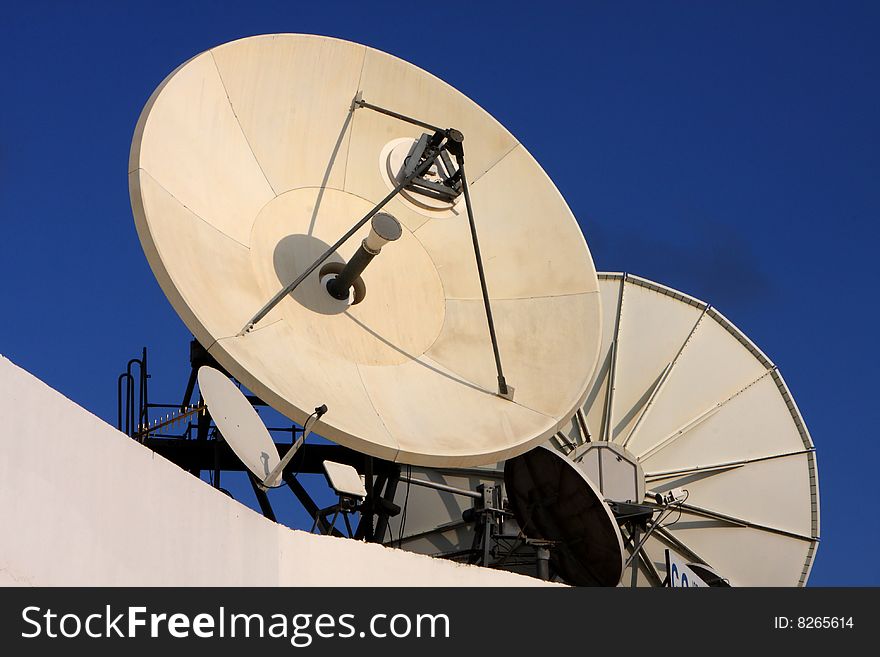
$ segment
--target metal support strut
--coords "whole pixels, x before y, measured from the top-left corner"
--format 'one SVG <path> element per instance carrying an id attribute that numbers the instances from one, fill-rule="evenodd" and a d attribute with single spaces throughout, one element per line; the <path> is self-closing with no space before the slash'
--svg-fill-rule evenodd
<path id="1" fill-rule="evenodd" d="M 326 287 L 331 296 L 339 300 L 345 300 L 349 298 L 351 288 L 369 264 L 381 251 L 384 244 L 398 240 L 402 235 L 402 229 L 396 218 L 389 214 L 380 212 L 372 218 L 371 230 L 358 249 L 339 274 L 327 282 Z M 356 297 L 355 303 L 359 301 Z"/>
<path id="2" fill-rule="evenodd" d="M 474 218 L 467 179 L 465 172 L 463 149 L 459 141 L 460 151 L 457 155 L 459 162 L 459 169 L 474 251 L 480 281 L 481 289 L 497 373 L 498 389 L 498 395 L 512 400 L 513 394 L 513 388 L 508 386 L 504 376 L 492 312 Z"/>
<path id="3" fill-rule="evenodd" d="M 508 385 L 504 376 L 496 332 L 494 323 L 474 217 L 464 166 L 464 136 L 459 130 L 452 128 L 444 130 L 411 117 L 365 102 L 359 91 L 352 104 L 352 109 L 366 108 L 403 121 L 435 132 L 435 139 L 437 134 L 444 133 L 447 139 L 446 148 L 457 160 L 459 170 L 453 175 L 460 179 L 465 201 L 472 241 L 480 282 L 483 299 L 496 368 L 498 385 L 498 395 L 508 399 L 513 399 L 513 387 Z M 398 189 L 405 187 L 419 176 L 412 174 L 406 177 L 407 185 L 401 184 Z M 421 166 L 418 175 L 428 169 Z"/>
<path id="4" fill-rule="evenodd" d="M 352 104 L 352 109 L 363 108 L 368 109 L 425 129 L 435 133 L 444 131 L 444 129 L 422 121 L 367 102 L 363 100 L 361 92 L 358 92 Z"/>

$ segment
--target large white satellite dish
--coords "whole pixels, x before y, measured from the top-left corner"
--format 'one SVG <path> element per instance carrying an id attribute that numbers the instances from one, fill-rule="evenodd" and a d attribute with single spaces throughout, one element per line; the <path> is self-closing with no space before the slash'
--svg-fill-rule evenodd
<path id="1" fill-rule="evenodd" d="M 582 233 L 557 189 L 522 145 L 483 109 L 448 85 L 411 64 L 365 46 L 324 37 L 280 34 L 248 38 L 215 47 L 180 66 L 156 89 L 139 119 L 132 145 L 129 180 L 137 231 L 154 274 L 176 311 L 212 356 L 244 385 L 295 422 L 303 423 L 317 399 L 330 408 L 319 429 L 325 437 L 367 454 L 394 461 L 431 466 L 462 466 L 489 463 L 523 452 L 561 430 L 584 399 L 599 349 L 600 305 L 596 273 Z M 290 295 L 282 292 L 328 250 L 327 266 L 351 261 L 370 227 L 364 224 L 334 253 L 330 247 L 409 176 L 419 174 L 420 190 L 407 189 L 383 207 L 402 224 L 402 234 L 362 273 L 363 302 L 329 297 L 322 281 L 328 271 L 317 267 Z M 430 169 L 407 172 L 432 125 L 448 128 L 444 144 L 465 147 L 470 192 L 454 198 L 439 186 L 456 163 L 436 158 Z M 471 200 L 486 272 L 478 272 L 466 201 Z M 500 359 L 494 359 L 487 319 L 490 300 Z M 373 109 L 376 105 L 423 121 L 427 129 Z M 501 360 L 515 398 L 502 396 Z"/>
<path id="2" fill-rule="evenodd" d="M 608 499 L 649 503 L 655 495 L 683 489 L 685 498 L 643 544 L 647 558 L 639 560 L 639 585 L 658 585 L 665 577 L 665 549 L 669 548 L 685 562 L 705 563 L 735 586 L 803 586 L 807 582 L 819 539 L 819 495 L 814 447 L 802 417 L 776 366 L 735 326 L 711 306 L 675 290 L 632 275 L 599 273 L 604 322 L 600 361 L 583 407 L 551 444 L 577 463 Z M 471 544 L 472 531 L 460 517 L 468 502 L 442 492 L 412 489 L 404 536 L 398 540 L 403 547 L 428 554 L 450 554 Z M 461 487 L 466 482 L 498 480 L 498 473 L 445 469 L 432 478 Z M 404 491 L 398 490 L 397 502 L 402 504 Z M 399 523 L 392 522 L 392 532 L 400 530 Z"/>

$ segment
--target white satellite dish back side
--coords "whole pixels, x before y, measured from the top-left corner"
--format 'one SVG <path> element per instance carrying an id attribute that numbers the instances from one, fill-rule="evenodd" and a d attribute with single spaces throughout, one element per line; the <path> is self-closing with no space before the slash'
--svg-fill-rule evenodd
<path id="1" fill-rule="evenodd" d="M 599 280 L 605 314 L 600 359 L 583 411 L 557 445 L 577 461 L 594 444 L 609 440 L 642 468 L 647 493 L 663 493 L 680 488 L 688 492 L 680 511 L 645 543 L 649 566 L 643 567 L 641 583 L 649 584 L 664 572 L 666 547 L 679 554 L 684 562 L 705 562 L 738 586 L 805 586 L 819 540 L 819 493 L 814 446 L 798 409 L 776 366 L 730 321 L 710 305 L 667 287 L 630 274 L 602 273 Z"/>
<path id="2" fill-rule="evenodd" d="M 196 56 L 173 72 L 152 95 L 136 127 L 129 168 L 132 206 L 141 244 L 164 293 L 192 332 L 224 368 L 276 409 L 302 425 L 317 399 L 332 409 L 322 421 L 323 436 L 378 458 L 429 466 L 463 466 L 496 462 L 550 439 L 583 401 L 597 355 L 600 311 L 597 276 L 580 228 L 554 185 L 522 145 L 479 106 L 437 78 L 395 57 L 355 43 L 308 35 L 276 34 L 233 41 Z M 504 372 L 516 392 L 513 402 L 495 395 L 498 384 L 464 203 L 419 202 L 414 195 L 396 197 L 384 208 L 401 222 L 403 234 L 361 275 L 368 293 L 357 306 L 328 297 L 316 270 L 243 336 L 241 327 L 385 196 L 396 182 L 388 174 L 403 163 L 402 153 L 424 130 L 367 108 L 351 109 L 359 92 L 365 100 L 430 123 L 463 131 L 471 193 Z M 327 261 L 348 262 L 370 228 L 365 225 Z"/>
<path id="3" fill-rule="evenodd" d="M 682 563 L 704 562 L 736 586 L 803 586 L 807 582 L 819 540 L 819 493 L 814 446 L 798 409 L 776 366 L 740 331 L 713 307 L 680 292 L 633 275 L 599 273 L 604 313 L 600 360 L 583 407 L 551 444 L 577 462 L 607 498 L 615 499 L 615 490 L 627 490 L 621 501 L 647 493 L 666 493 L 679 488 L 687 491 L 684 503 L 645 544 L 646 562 L 640 561 L 638 585 L 657 585 L 665 579 L 665 549 L 672 549 Z M 402 547 L 427 554 L 451 553 L 469 547 L 472 534 L 460 518 L 467 502 L 446 493 L 414 488 L 410 497 L 405 535 L 399 540 Z M 435 481 L 463 486 L 464 477 L 481 474 L 450 468 L 434 475 Z M 627 477 L 609 481 L 615 470 L 596 466 L 596 457 L 621 457 L 617 465 Z M 641 479 L 635 486 L 621 486 L 633 472 Z M 399 487 L 395 502 L 402 505 L 406 490 Z M 393 519 L 392 532 L 400 533 L 399 519 Z M 491 481 L 492 472 L 477 478 Z"/>
<path id="4" fill-rule="evenodd" d="M 198 372 L 199 389 L 215 423 L 228 445 L 259 482 L 263 482 L 280 462 L 279 454 L 269 432 L 250 402 L 226 375 L 212 367 L 202 366 Z M 278 487 L 282 481 L 278 478 L 276 482 L 265 482 L 270 487 Z"/>

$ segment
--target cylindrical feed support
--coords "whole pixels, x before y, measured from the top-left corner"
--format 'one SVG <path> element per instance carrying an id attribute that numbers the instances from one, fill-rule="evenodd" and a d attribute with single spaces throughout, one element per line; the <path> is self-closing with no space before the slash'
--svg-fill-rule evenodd
<path id="1" fill-rule="evenodd" d="M 350 289 L 354 283 L 372 260 L 381 250 L 386 243 L 399 239 L 402 234 L 402 229 L 398 221 L 392 215 L 385 213 L 378 213 L 372 218 L 370 233 L 362 242 L 355 254 L 340 273 L 326 282 L 326 287 L 331 296 L 340 300 L 348 299 Z"/>

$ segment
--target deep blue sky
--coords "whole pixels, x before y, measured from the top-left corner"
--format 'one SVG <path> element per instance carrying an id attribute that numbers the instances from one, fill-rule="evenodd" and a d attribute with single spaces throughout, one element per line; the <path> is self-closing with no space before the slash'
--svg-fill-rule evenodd
<path id="1" fill-rule="evenodd" d="M 181 62 L 209 47 L 235 38 L 267 32 L 307 32 L 341 37 L 377 47 L 425 68 L 467 94 L 505 124 L 545 167 L 579 219 L 600 269 L 638 273 L 711 302 L 740 327 L 777 363 L 798 402 L 818 449 L 822 537 L 811 585 L 880 585 L 880 532 L 874 511 L 880 446 L 877 434 L 877 246 L 880 229 L 880 3 L 664 2 L 492 3 L 250 2 L 34 2 L 6 4 L 0 23 L 0 352 L 104 419 L 115 424 L 115 376 L 143 345 L 150 347 L 153 398 L 179 400 L 187 372 L 188 333 L 162 294 L 140 249 L 129 207 L 126 168 L 131 135 L 142 106 L 156 85 Z"/>

